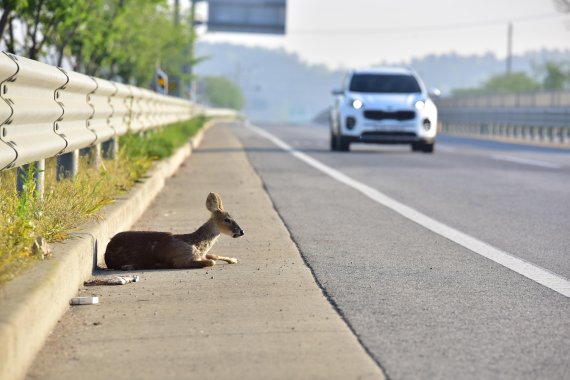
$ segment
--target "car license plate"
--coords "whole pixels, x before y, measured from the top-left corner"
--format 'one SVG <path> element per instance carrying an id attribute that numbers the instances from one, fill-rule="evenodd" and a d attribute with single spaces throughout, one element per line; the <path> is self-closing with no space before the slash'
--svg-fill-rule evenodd
<path id="1" fill-rule="evenodd" d="M 375 130 L 380 131 L 384 131 L 397 130 L 398 128 L 398 126 L 390 125 L 377 125 L 376 127 L 375 125 Z"/>

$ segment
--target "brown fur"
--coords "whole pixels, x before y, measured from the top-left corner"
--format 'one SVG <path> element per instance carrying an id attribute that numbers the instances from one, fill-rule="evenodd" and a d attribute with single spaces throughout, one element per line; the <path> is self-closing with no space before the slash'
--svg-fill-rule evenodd
<path id="1" fill-rule="evenodd" d="M 116 234 L 108 244 L 105 254 L 105 261 L 108 268 L 113 269 L 132 270 L 136 269 L 199 268 L 215 265 L 218 259 L 234 265 L 238 260 L 234 258 L 213 255 L 208 253 L 221 233 L 237 238 L 243 236 L 244 232 L 235 221 L 223 208 L 221 197 L 215 193 L 209 193 L 206 202 L 206 207 L 211 213 L 211 217 L 193 233 L 185 234 L 173 234 L 166 232 L 128 231 Z"/>

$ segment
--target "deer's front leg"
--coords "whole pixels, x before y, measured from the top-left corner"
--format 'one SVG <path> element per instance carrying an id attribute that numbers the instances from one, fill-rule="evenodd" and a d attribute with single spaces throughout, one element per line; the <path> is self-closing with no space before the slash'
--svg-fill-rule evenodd
<path id="1" fill-rule="evenodd" d="M 173 260 L 172 267 L 176 269 L 182 269 L 201 268 L 213 266 L 216 264 L 216 260 L 206 259 L 197 259 L 190 257 L 180 257 Z"/>
<path id="2" fill-rule="evenodd" d="M 229 264 L 234 264 L 238 263 L 238 260 L 235 258 L 233 258 L 221 256 L 211 254 L 207 254 L 206 257 L 207 259 L 214 260 L 214 261 L 221 260 L 226 262 Z"/>

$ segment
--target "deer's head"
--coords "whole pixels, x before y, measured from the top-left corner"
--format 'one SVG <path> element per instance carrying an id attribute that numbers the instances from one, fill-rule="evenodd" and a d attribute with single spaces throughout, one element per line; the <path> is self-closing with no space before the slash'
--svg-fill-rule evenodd
<path id="1" fill-rule="evenodd" d="M 211 218 L 213 219 L 221 233 L 237 238 L 244 235 L 244 232 L 236 222 L 230 215 L 229 213 L 224 210 L 221 198 L 219 194 L 215 193 L 209 193 L 206 202 L 206 206 L 208 210 L 212 213 Z"/>

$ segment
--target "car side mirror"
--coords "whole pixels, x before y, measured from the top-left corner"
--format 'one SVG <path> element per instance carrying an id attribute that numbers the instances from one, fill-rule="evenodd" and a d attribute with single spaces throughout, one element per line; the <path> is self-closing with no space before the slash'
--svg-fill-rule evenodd
<path id="1" fill-rule="evenodd" d="M 345 94 L 343 93 L 345 92 L 340 89 L 333 89 L 331 92 L 332 95 L 337 96 Z"/>
<path id="2" fill-rule="evenodd" d="M 441 95 L 441 91 L 437 88 L 431 88 L 429 91 L 429 96 L 433 98 L 439 98 Z"/>

